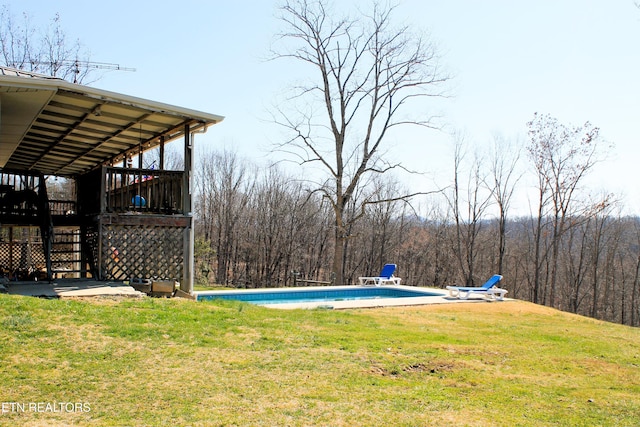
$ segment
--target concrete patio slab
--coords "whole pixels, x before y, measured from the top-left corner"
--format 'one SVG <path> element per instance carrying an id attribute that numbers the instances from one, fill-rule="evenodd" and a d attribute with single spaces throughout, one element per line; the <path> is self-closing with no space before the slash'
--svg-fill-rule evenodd
<path id="1" fill-rule="evenodd" d="M 61 279 L 50 282 L 8 282 L 4 284 L 8 294 L 49 298 L 81 297 L 114 296 L 140 297 L 147 296 L 143 292 L 139 292 L 132 287 L 121 282 L 102 281 L 75 279 Z"/>

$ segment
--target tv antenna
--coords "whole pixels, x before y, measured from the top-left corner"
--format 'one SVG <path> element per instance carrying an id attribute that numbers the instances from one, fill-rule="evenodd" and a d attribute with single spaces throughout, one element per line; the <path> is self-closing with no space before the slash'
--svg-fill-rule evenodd
<path id="1" fill-rule="evenodd" d="M 56 71 L 63 67 L 69 69 L 73 69 L 74 75 L 73 83 L 78 83 L 78 76 L 83 69 L 100 69 L 118 71 L 125 71 L 136 72 L 135 68 L 124 67 L 114 63 L 83 61 L 75 59 L 77 60 L 37 61 L 31 61 L 31 64 L 36 66 L 41 65 L 49 66 L 52 71 Z"/>

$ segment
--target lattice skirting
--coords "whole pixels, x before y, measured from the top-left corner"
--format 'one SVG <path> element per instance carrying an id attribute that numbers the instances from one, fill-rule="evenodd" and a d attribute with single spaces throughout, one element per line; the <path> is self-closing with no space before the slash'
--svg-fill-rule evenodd
<path id="1" fill-rule="evenodd" d="M 152 278 L 181 281 L 183 276 L 184 262 L 184 228 L 180 227 L 149 225 L 138 225 L 102 224 L 101 267 L 102 278 L 108 280 L 128 280 L 132 278 Z"/>
<path id="2" fill-rule="evenodd" d="M 43 268 L 45 265 L 45 258 L 41 241 L 33 242 L 18 241 L 10 242 L 0 242 L 0 274 L 5 274 L 11 271 L 20 270 L 25 270 L 29 268 Z"/>
<path id="3" fill-rule="evenodd" d="M 9 240 L 8 226 L 2 230 L 0 238 L 0 274 L 23 280 L 29 279 L 24 275 L 24 271 L 44 273 L 46 266 L 46 259 L 39 227 L 14 227 L 13 240 Z M 74 257 L 73 250 L 79 243 L 79 228 L 54 229 L 54 251 L 51 255 L 51 259 L 54 269 L 72 269 L 80 261 Z"/>

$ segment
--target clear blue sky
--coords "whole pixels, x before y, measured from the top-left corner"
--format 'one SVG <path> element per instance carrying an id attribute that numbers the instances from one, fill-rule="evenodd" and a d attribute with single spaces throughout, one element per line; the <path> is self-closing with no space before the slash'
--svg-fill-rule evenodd
<path id="1" fill-rule="evenodd" d="M 536 1 L 496 0 L 400 0 L 396 16 L 397 20 L 429 32 L 443 54 L 443 63 L 452 75 L 450 99 L 433 100 L 433 111 L 443 113 L 445 127 L 465 132 L 468 141 L 480 147 L 489 147 L 494 133 L 526 142 L 526 123 L 535 112 L 549 113 L 564 123 L 578 125 L 588 121 L 601 128 L 601 135 L 615 146 L 608 159 L 594 171 L 589 185 L 593 191 L 608 190 L 623 195 L 627 210 L 640 214 L 640 189 L 638 183 L 640 96 L 640 12 L 631 0 L 542 0 Z M 177 3 L 114 0 L 101 2 L 11 0 L 0 3 L 9 5 L 13 13 L 29 12 L 35 24 L 43 24 L 58 12 L 68 37 L 79 38 L 90 51 L 92 60 L 136 68 L 137 72 L 110 72 L 92 85 L 101 88 L 226 116 L 225 121 L 200 138 L 201 144 L 232 148 L 260 163 L 268 155 L 269 144 L 282 135 L 266 120 L 272 100 L 296 77 L 287 63 L 265 61 L 274 35 L 281 26 L 275 17 L 278 2 L 262 0 L 230 2 L 184 0 Z M 445 184 L 451 172 L 451 139 L 443 131 L 392 142 L 401 149 L 398 155 L 410 168 L 432 171 L 438 183 Z M 430 179 L 423 186 L 432 186 Z"/>

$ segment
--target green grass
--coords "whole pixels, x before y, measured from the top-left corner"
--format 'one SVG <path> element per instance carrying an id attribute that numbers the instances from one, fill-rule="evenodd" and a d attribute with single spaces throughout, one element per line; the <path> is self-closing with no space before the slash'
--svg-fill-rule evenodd
<path id="1" fill-rule="evenodd" d="M 4 295 L 0 297 L 0 403 L 38 403 L 72 402 L 84 404 L 84 411 L 44 412 L 12 410 L 0 414 L 0 425 L 193 425 L 295 425 L 368 426 L 376 425 L 539 426 L 636 426 L 640 417 L 640 330 L 592 320 L 521 302 L 464 304 L 344 311 L 316 310 L 275 310 L 234 302 L 196 302 L 176 299 L 86 300 L 48 300 Z"/>

